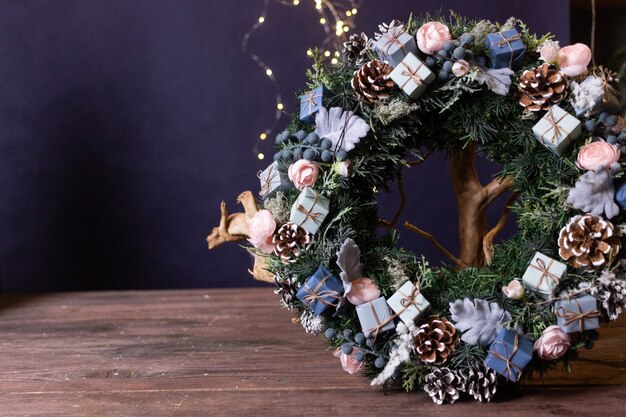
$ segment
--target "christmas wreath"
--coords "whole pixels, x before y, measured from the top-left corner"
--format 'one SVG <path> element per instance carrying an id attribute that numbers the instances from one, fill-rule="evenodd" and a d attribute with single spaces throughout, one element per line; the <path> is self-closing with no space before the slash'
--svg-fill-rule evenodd
<path id="1" fill-rule="evenodd" d="M 314 52 L 308 87 L 300 97 L 300 110 L 286 130 L 277 135 L 274 162 L 260 173 L 260 199 L 248 191 L 238 197 L 246 212 L 229 215 L 223 202 L 221 222 L 207 238 L 210 248 L 229 241 L 249 240 L 255 260 L 254 277 L 275 283 L 283 305 L 294 312 L 307 333 L 324 333 L 346 372 L 366 374 L 374 385 L 399 384 L 408 391 L 423 389 L 438 404 L 452 402 L 465 395 L 480 401 L 491 401 L 499 384 L 515 383 L 561 366 L 568 369 L 580 348 L 592 349 L 600 324 L 616 319 L 626 303 L 625 259 L 622 247 L 625 221 L 626 185 L 622 180 L 621 165 L 626 148 L 626 131 L 614 72 L 590 65 L 592 51 L 583 43 L 562 47 L 548 35 L 533 35 L 522 21 L 512 18 L 502 24 L 470 20 L 453 14 L 449 17 L 424 17 L 382 24 L 373 38 L 354 33 L 344 45 L 341 59 L 329 64 L 322 53 Z M 404 207 L 403 173 L 437 151 L 447 153 L 459 214 L 460 255 L 452 255 L 431 234 L 406 221 L 399 229 L 415 232 L 429 240 L 451 260 L 449 265 L 433 266 L 425 259 L 397 246 L 397 225 Z M 401 205 L 392 219 L 380 219 L 377 213 L 377 193 L 399 188 Z M 480 184 L 474 163 L 477 154 L 500 165 L 501 171 L 486 185 Z M 486 210 L 496 199 L 506 194 L 510 195 L 498 223 L 488 228 Z M 499 244 L 493 244 L 511 210 L 517 217 L 517 233 Z"/>

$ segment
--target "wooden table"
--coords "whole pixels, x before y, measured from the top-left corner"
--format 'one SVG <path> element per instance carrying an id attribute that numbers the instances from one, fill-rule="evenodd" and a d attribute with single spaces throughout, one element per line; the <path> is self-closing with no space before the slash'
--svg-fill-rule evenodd
<path id="1" fill-rule="evenodd" d="M 0 295 L 0 416 L 262 416 L 399 416 L 440 415 L 445 416 L 526 415 L 626 416 L 626 383 L 624 351 L 626 333 L 623 320 L 603 330 L 594 350 L 582 353 L 572 375 L 555 374 L 541 382 L 546 385 L 523 388 L 495 404 L 482 404 L 467 400 L 451 406 L 435 406 L 426 395 L 396 391 L 386 395 L 370 387 L 365 378 L 351 376 L 342 371 L 337 360 L 325 348 L 323 337 L 306 335 L 300 325 L 291 324 L 290 313 L 282 309 L 270 288 L 256 289 L 75 293 L 12 296 Z"/>

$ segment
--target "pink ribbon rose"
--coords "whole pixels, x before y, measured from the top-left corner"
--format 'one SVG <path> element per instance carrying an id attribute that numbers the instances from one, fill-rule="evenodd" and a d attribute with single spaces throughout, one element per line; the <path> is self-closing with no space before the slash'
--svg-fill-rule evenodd
<path id="1" fill-rule="evenodd" d="M 443 48 L 444 43 L 451 40 L 451 35 L 447 26 L 439 22 L 429 22 L 420 27 L 416 34 L 416 38 L 419 50 L 426 54 L 432 55 Z"/>
<path id="2" fill-rule="evenodd" d="M 579 150 L 576 165 L 581 169 L 592 171 L 594 171 L 602 167 L 609 168 L 614 163 L 618 161 L 620 157 L 620 148 L 617 146 L 600 140 L 600 141 L 591 142 Z"/>
<path id="3" fill-rule="evenodd" d="M 569 348 L 571 344 L 569 335 L 561 330 L 558 325 L 552 325 L 544 330 L 541 337 L 534 343 L 534 349 L 537 353 L 539 357 L 545 360 L 556 360 L 565 354 Z"/>
<path id="4" fill-rule="evenodd" d="M 592 57 L 592 53 L 590 49 L 587 45 L 580 43 L 564 47 L 560 50 L 558 58 L 558 63 L 561 71 L 567 76 L 573 77 L 581 74 L 586 71 Z"/>
<path id="5" fill-rule="evenodd" d="M 351 288 L 346 297 L 351 304 L 355 305 L 359 305 L 373 300 L 380 297 L 380 290 L 378 286 L 370 279 L 366 277 L 360 277 L 351 282 Z"/>
<path id="6" fill-rule="evenodd" d="M 340 360 L 343 370 L 347 372 L 351 375 L 362 371 L 364 366 L 364 362 L 362 361 L 360 362 L 356 361 L 355 356 L 359 349 L 354 347 L 352 351 L 349 355 L 344 354 L 340 349 L 336 350 L 334 354 L 335 357 L 340 358 Z"/>
<path id="7" fill-rule="evenodd" d="M 521 300 L 524 296 L 525 292 L 524 288 L 520 282 L 520 281 L 514 279 L 506 286 L 501 288 L 506 297 L 513 300 Z"/>
<path id="8" fill-rule="evenodd" d="M 277 225 L 270 211 L 266 210 L 260 210 L 255 214 L 253 218 L 248 220 L 249 236 L 248 240 L 251 244 L 265 253 L 269 254 L 273 252 L 274 246 L 272 242 L 272 237 L 275 231 Z"/>
<path id="9" fill-rule="evenodd" d="M 288 173 L 289 178 L 300 191 L 306 187 L 312 187 L 317 180 L 319 173 L 319 166 L 314 162 L 303 159 L 301 159 L 289 166 Z"/>

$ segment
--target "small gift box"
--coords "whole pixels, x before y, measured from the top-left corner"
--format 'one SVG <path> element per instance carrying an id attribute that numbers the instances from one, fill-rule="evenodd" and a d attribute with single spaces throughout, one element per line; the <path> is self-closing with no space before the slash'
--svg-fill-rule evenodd
<path id="1" fill-rule="evenodd" d="M 410 53 L 417 54 L 417 45 L 414 37 L 402 31 L 402 29 L 398 27 L 392 27 L 375 42 L 374 46 L 380 59 L 387 62 L 395 67 Z"/>
<path id="2" fill-rule="evenodd" d="M 356 306 L 356 310 L 364 335 L 368 337 L 373 334 L 376 335 L 380 332 L 392 329 L 395 327 L 388 305 L 384 297 L 380 297 L 378 298 L 360 305 Z"/>
<path id="3" fill-rule="evenodd" d="M 597 300 L 592 296 L 587 295 L 575 298 L 569 301 L 563 299 L 555 304 L 555 312 L 557 319 L 557 324 L 564 332 L 569 333 L 581 332 L 594 329 L 599 328 L 599 318 L 601 314 L 597 305 Z"/>
<path id="4" fill-rule="evenodd" d="M 533 343 L 525 337 L 518 335 L 516 331 L 501 328 L 495 340 L 490 347 L 488 354 L 485 361 L 485 366 L 504 376 L 511 381 L 515 382 L 520 378 L 523 370 L 532 359 L 533 351 Z"/>
<path id="5" fill-rule="evenodd" d="M 278 163 L 274 162 L 263 171 L 259 171 L 257 175 L 260 181 L 260 187 L 259 195 L 263 197 L 267 197 L 278 191 L 284 191 L 289 190 L 292 186 L 292 184 L 285 172 L 279 171 Z"/>
<path id="6" fill-rule="evenodd" d="M 429 85 L 435 80 L 435 74 L 418 58 L 410 52 L 391 73 L 390 78 L 411 98 L 416 99 L 424 93 Z"/>
<path id="7" fill-rule="evenodd" d="M 290 216 L 290 221 L 305 229 L 308 233 L 315 234 L 325 219 L 329 211 L 330 200 L 306 186 L 298 197 L 292 208 Z"/>
<path id="8" fill-rule="evenodd" d="M 575 140 L 582 134 L 582 126 L 580 121 L 574 116 L 570 114 L 558 106 L 554 105 L 547 112 L 542 119 L 534 125 L 533 132 L 537 140 L 557 155 L 561 155 L 570 145 Z"/>
<path id="9" fill-rule="evenodd" d="M 310 276 L 300 288 L 296 295 L 299 300 L 305 304 L 316 314 L 320 314 L 330 307 L 336 307 L 341 297 L 343 290 L 343 285 L 340 279 L 335 276 L 324 267 L 321 264 L 314 274 Z"/>
<path id="10" fill-rule="evenodd" d="M 618 204 L 622 209 L 626 208 L 626 182 L 623 182 L 617 189 L 615 197 L 615 199 Z"/>
<path id="11" fill-rule="evenodd" d="M 518 69 L 522 66 L 525 53 L 525 46 L 519 34 L 515 28 L 510 30 L 487 34 L 486 45 L 491 55 L 491 68 L 498 69 L 509 67 L 514 70 Z"/>
<path id="12" fill-rule="evenodd" d="M 387 303 L 395 313 L 399 315 L 400 319 L 407 324 L 411 323 L 417 318 L 421 317 L 428 308 L 429 308 L 430 304 L 420 292 L 419 286 L 415 285 L 411 282 L 407 280 L 387 301 Z"/>
<path id="13" fill-rule="evenodd" d="M 546 256 L 539 252 L 536 252 L 531 261 L 522 278 L 523 283 L 526 288 L 536 293 L 545 299 L 549 299 L 554 293 L 555 289 L 566 272 L 567 266 Z"/>
<path id="14" fill-rule="evenodd" d="M 326 92 L 325 88 L 322 86 L 318 86 L 318 87 L 306 93 L 300 97 L 300 120 L 306 123 L 315 123 L 315 117 L 317 113 L 323 105 L 324 99 Z"/>

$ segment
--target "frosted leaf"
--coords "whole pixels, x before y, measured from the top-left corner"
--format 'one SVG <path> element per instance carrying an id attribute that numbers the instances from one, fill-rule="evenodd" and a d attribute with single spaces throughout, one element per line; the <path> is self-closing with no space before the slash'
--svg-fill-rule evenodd
<path id="1" fill-rule="evenodd" d="M 459 331 L 463 332 L 461 339 L 469 345 L 479 344 L 482 346 L 487 346 L 494 340 L 501 327 L 500 324 L 511 319 L 510 314 L 503 309 L 496 303 L 490 303 L 486 300 L 478 299 L 472 300 L 465 298 L 450 303 L 450 311 L 452 320 L 456 323 L 455 326 Z"/>
<path id="2" fill-rule="evenodd" d="M 333 145 L 333 149 L 338 150 L 342 149 L 348 151 L 354 149 L 355 145 L 360 142 L 360 139 L 366 136 L 369 131 L 370 127 L 364 120 L 357 116 L 351 111 L 344 111 L 338 107 L 333 107 L 328 111 L 322 107 L 318 112 L 315 119 L 316 127 L 315 133 L 321 138 L 325 138 L 330 139 Z"/>
<path id="3" fill-rule="evenodd" d="M 506 96 L 509 91 L 511 83 L 511 77 L 515 72 L 509 68 L 493 69 L 486 69 L 482 67 L 479 67 L 479 71 L 476 77 L 476 81 L 481 84 L 486 84 L 489 90 L 496 94 Z"/>
<path id="4" fill-rule="evenodd" d="M 349 293 L 351 288 L 351 282 L 362 275 L 364 266 L 360 261 L 361 252 L 358 246 L 352 239 L 348 238 L 343 243 L 337 252 L 337 265 L 341 270 L 340 276 L 344 285 L 345 294 Z"/>
<path id="5" fill-rule="evenodd" d="M 603 79 L 597 76 L 590 76 L 580 83 L 571 80 L 570 86 L 571 92 L 571 96 L 570 100 L 574 108 L 577 115 L 589 116 L 600 104 L 605 91 L 605 85 Z"/>
<path id="6" fill-rule="evenodd" d="M 570 191 L 566 202 L 572 207 L 594 215 L 601 215 L 605 213 L 605 218 L 610 219 L 619 214 L 619 208 L 614 200 L 615 192 L 614 186 L 612 178 L 612 174 L 620 170 L 619 163 L 616 163 L 609 169 L 602 167 L 596 171 L 589 171 L 581 176 L 577 181 L 575 185 Z"/>

